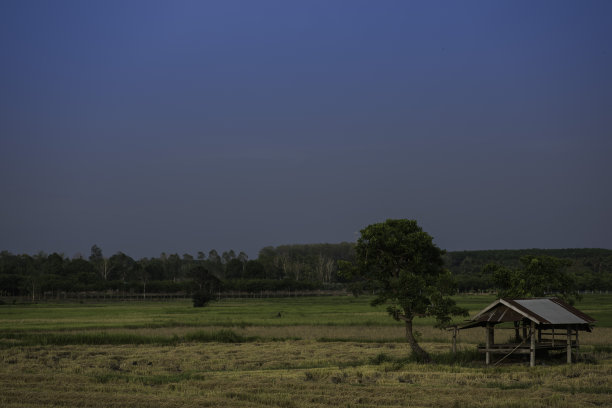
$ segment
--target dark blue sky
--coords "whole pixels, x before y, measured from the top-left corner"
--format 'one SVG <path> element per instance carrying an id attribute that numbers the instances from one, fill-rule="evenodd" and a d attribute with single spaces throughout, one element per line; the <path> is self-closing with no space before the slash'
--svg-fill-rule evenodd
<path id="1" fill-rule="evenodd" d="M 353 241 L 362 227 L 389 218 L 414 218 L 447 250 L 476 249 L 590 247 L 612 248 L 612 2 L 608 1 L 262 1 L 1 1 L 0 10 L 0 248 L 20 253 L 61 251 L 70 256 L 98 244 L 107 256 L 120 250 L 134 257 L 225 249 L 243 250 L 253 257 L 266 245 Z"/>

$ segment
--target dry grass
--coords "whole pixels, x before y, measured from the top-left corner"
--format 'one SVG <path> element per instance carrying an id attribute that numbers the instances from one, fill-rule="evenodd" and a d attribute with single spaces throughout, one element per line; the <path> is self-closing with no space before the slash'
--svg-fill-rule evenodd
<path id="1" fill-rule="evenodd" d="M 0 320 L 0 406 L 9 408 L 66 407 L 289 407 L 516 407 L 612 407 L 612 328 L 596 327 L 592 333 L 581 334 L 583 357 L 580 364 L 564 365 L 564 358 L 538 361 L 539 365 L 533 369 L 520 359 L 496 368 L 484 366 L 482 355 L 470 360 L 470 354 L 484 339 L 484 329 L 461 330 L 458 340 L 468 363 L 422 365 L 411 362 L 402 326 L 393 322 L 381 311 L 372 312 L 368 305 L 342 299 L 304 300 L 294 304 L 288 301 L 227 302 L 205 311 L 195 311 L 187 304 L 156 305 L 140 304 L 123 309 L 116 305 L 96 307 L 91 306 L 7 308 Z M 416 327 L 424 349 L 442 358 L 450 350 L 451 333 L 425 325 Z M 19 336 L 43 336 L 67 335 L 73 345 L 44 345 L 44 341 L 19 344 Z M 206 335 L 228 330 L 248 341 L 240 343 L 207 342 Z M 120 340 L 114 345 L 93 345 L 97 338 L 105 336 Z M 496 340 L 511 337 L 512 331 L 496 331 Z M 134 339 L 178 339 L 179 340 L 135 343 Z M 283 319 L 276 318 L 279 309 L 283 311 Z"/>
<path id="2" fill-rule="evenodd" d="M 398 364 L 409 352 L 405 344 L 333 342 L 302 341 L 246 343 L 242 344 L 185 344 L 174 347 L 154 346 L 105 346 L 21 347 L 2 351 L 0 355 L 0 405 L 8 408 L 66 406 L 93 407 L 190 407 L 213 406 L 250 407 L 269 406 L 292 407 L 343 406 L 374 407 L 389 406 L 542 407 L 609 406 L 612 393 L 612 362 L 610 358 L 596 365 L 577 364 L 570 366 L 560 365 L 530 369 L 523 365 L 511 365 L 500 368 L 468 367 L 440 365 Z M 425 342 L 426 349 L 434 351 L 439 345 Z M 375 363 L 381 354 L 388 357 L 389 362 Z"/>

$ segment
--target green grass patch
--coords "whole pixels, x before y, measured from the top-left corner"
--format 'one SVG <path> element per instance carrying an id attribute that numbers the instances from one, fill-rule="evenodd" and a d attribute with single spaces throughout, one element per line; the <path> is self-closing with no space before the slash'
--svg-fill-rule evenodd
<path id="1" fill-rule="evenodd" d="M 256 336 L 243 336 L 238 334 L 233 331 L 225 329 L 213 332 L 200 331 L 186 334 L 183 338 L 184 341 L 193 342 L 209 342 L 232 343 L 238 343 L 253 342 L 261 339 Z"/>
<path id="2" fill-rule="evenodd" d="M 53 331 L 121 329 L 191 327 L 211 327 L 295 326 L 302 325 L 325 326 L 395 326 L 402 325 L 388 316 L 384 306 L 370 307 L 371 297 L 332 296 L 326 297 L 235 299 L 227 299 L 212 303 L 204 308 L 194 308 L 189 301 L 180 300 L 168 302 L 118 302 L 95 304 L 53 304 L 7 305 L 0 307 L 0 332 L 26 332 L 47 330 Z M 587 295 L 575 306 L 597 319 L 596 327 L 612 327 L 612 295 Z M 491 295 L 461 295 L 454 298 L 460 306 L 467 308 L 472 316 L 496 298 Z M 435 322 L 433 318 L 415 319 L 415 326 L 432 326 Z M 464 317 L 458 317 L 455 322 L 463 322 Z"/>
<path id="3" fill-rule="evenodd" d="M 93 380 L 98 383 L 104 384 L 109 383 L 126 383 L 139 384 L 147 386 L 157 386 L 174 383 L 178 383 L 191 380 L 203 380 L 205 376 L 195 373 L 160 374 L 152 375 L 138 375 L 127 373 L 105 373 L 93 375 Z"/>
<path id="4" fill-rule="evenodd" d="M 440 365 L 458 365 L 465 366 L 482 365 L 482 357 L 477 350 L 466 350 L 455 353 L 450 352 L 446 353 L 436 353 L 430 354 L 433 363 Z M 420 363 L 418 357 L 412 354 L 406 357 L 400 357 L 400 358 L 384 353 L 380 353 L 369 360 L 369 363 L 373 365 L 381 365 L 386 363 L 390 364 L 392 369 L 398 370 L 410 363 Z"/>
<path id="5" fill-rule="evenodd" d="M 204 343 L 208 342 L 231 343 L 243 343 L 261 340 L 261 338 L 256 336 L 242 336 L 230 330 L 222 330 L 209 332 L 201 331 L 187 334 L 183 336 L 161 336 L 141 335 L 121 333 L 77 333 L 73 334 L 65 333 L 42 333 L 26 334 L 22 333 L 10 334 L 5 334 L 2 340 L 11 340 L 4 342 L 5 347 L 16 346 L 39 346 L 54 345 L 58 346 L 71 345 L 140 345 L 144 344 L 165 345 L 174 345 L 187 342 L 197 342 Z"/>

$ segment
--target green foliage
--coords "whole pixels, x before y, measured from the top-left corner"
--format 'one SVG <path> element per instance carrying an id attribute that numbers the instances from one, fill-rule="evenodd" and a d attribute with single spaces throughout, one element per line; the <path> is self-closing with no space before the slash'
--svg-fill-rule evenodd
<path id="1" fill-rule="evenodd" d="M 566 272 L 575 279 L 577 290 L 612 290 L 612 249 L 580 248 L 578 249 L 533 249 L 509 250 L 459 251 L 446 253 L 444 257 L 446 266 L 453 272 L 457 279 L 458 287 L 460 291 L 488 290 L 494 287 L 492 271 L 483 270 L 487 264 L 495 264 L 512 270 L 522 268 L 521 259 L 526 256 L 541 257 L 553 257 L 568 260 L 572 264 L 566 268 Z"/>
<path id="2" fill-rule="evenodd" d="M 466 315 L 467 311 L 458 307 L 450 296 L 455 293 L 455 286 L 450 272 L 444 268 L 443 251 L 433 244 L 433 238 L 419 227 L 414 220 L 394 220 L 390 219 L 382 223 L 373 224 L 363 229 L 355 247 L 355 260 L 353 264 L 346 262 L 341 264 L 341 272 L 349 279 L 362 278 L 368 283 L 368 287 L 377 295 L 372 302 L 372 306 L 388 304 L 387 311 L 395 320 L 403 320 L 406 325 L 406 336 L 414 354 L 420 361 L 430 361 L 430 357 L 418 344 L 413 333 L 412 322 L 415 317 L 435 317 L 438 326 L 443 326 L 449 323 L 452 315 Z"/>
<path id="3" fill-rule="evenodd" d="M 343 274 L 349 279 L 358 277 L 369 283 L 367 287 L 375 292 L 377 296 L 372 302 L 373 306 L 390 303 L 387 310 L 396 320 L 430 316 L 435 317 L 439 325 L 447 324 L 450 320 L 450 316 L 464 314 L 464 310 L 457 307 L 450 297 L 456 291 L 452 276 L 444 266 L 442 256 L 445 252 L 433 244 L 433 238 L 421 229 L 414 220 L 388 220 L 383 223 L 370 225 L 361 231 L 361 235 L 355 247 L 356 263 L 345 262 L 341 264 Z"/>
<path id="4" fill-rule="evenodd" d="M 200 266 L 196 266 L 190 270 L 190 276 L 193 280 L 193 284 L 196 289 L 193 293 L 192 298 L 194 307 L 203 307 L 213 300 L 215 292 L 221 289 L 222 285 L 220 280 L 206 269 Z"/>
<path id="5" fill-rule="evenodd" d="M 540 297 L 553 294 L 560 297 L 572 304 L 579 296 L 574 278 L 566 272 L 566 268 L 571 265 L 571 261 L 547 256 L 525 256 L 520 259 L 521 268 L 513 269 L 498 265 L 490 264 L 485 267 L 485 272 L 492 274 L 495 285 L 498 290 L 498 296 L 510 298 L 533 297 Z"/>
<path id="6" fill-rule="evenodd" d="M 213 300 L 213 297 L 208 291 L 204 290 L 199 290 L 194 292 L 192 296 L 193 304 L 194 307 L 203 307 L 205 306 Z"/>

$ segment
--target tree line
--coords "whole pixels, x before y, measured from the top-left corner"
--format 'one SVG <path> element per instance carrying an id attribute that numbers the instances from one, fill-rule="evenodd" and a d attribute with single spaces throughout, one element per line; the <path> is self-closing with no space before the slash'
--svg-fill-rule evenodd
<path id="1" fill-rule="evenodd" d="M 35 299 L 45 294 L 52 296 L 61 292 L 68 293 L 99 291 L 121 291 L 129 293 L 191 293 L 198 289 L 198 278 L 204 271 L 219 281 L 218 290 L 253 292 L 342 288 L 355 283 L 338 273 L 338 261 L 354 261 L 356 244 L 344 242 L 337 244 L 307 244 L 266 247 L 260 250 L 256 259 L 249 259 L 245 253 L 230 250 L 219 253 L 215 249 L 194 254 L 161 253 L 158 257 L 134 259 L 121 251 L 107 257 L 99 246 L 93 245 L 87 257 L 79 255 L 70 258 L 61 253 L 13 254 L 7 251 L 0 252 L 0 296 L 29 296 Z M 612 250 L 600 249 L 557 249 L 551 250 L 529 249 L 521 250 L 466 251 L 447 252 L 442 256 L 445 266 L 453 274 L 459 291 L 485 291 L 500 287 L 495 280 L 496 272 L 499 277 L 503 272 L 485 267 L 492 263 L 510 270 L 522 268 L 521 258 L 549 256 L 565 260 L 559 267 L 574 280 L 576 290 L 612 290 Z"/>
<path id="2" fill-rule="evenodd" d="M 70 258 L 61 253 L 13 254 L 7 251 L 0 252 L 0 296 L 29 296 L 35 299 L 44 295 L 54 296 L 59 293 L 70 293 L 100 291 L 120 291 L 132 293 L 191 293 L 201 288 L 201 277 L 204 273 L 212 279 L 218 280 L 215 290 L 258 292 L 265 291 L 309 290 L 335 287 L 340 280 L 337 275 L 337 260 L 350 259 L 353 249 L 353 243 L 335 244 L 289 245 L 262 248 L 257 259 L 250 260 L 244 252 L 226 251 L 220 253 L 214 249 L 207 252 L 199 251 L 195 256 L 185 253 L 181 255 L 161 253 L 159 257 L 134 259 L 121 251 L 107 257 L 99 246 L 93 245 L 88 257 L 77 255 Z"/>
<path id="3" fill-rule="evenodd" d="M 486 267 L 491 263 L 510 270 L 518 270 L 522 268 L 535 257 L 540 258 L 552 257 L 562 260 L 561 264 L 557 265 L 572 282 L 574 288 L 579 291 L 601 290 L 612 291 L 612 250 L 593 248 L 579 248 L 577 249 L 542 249 L 498 250 L 462 251 L 448 252 L 443 256 L 447 267 L 451 270 L 455 277 L 458 288 L 461 292 L 476 291 L 484 291 L 500 287 L 496 282 L 495 274 L 496 268 Z"/>

